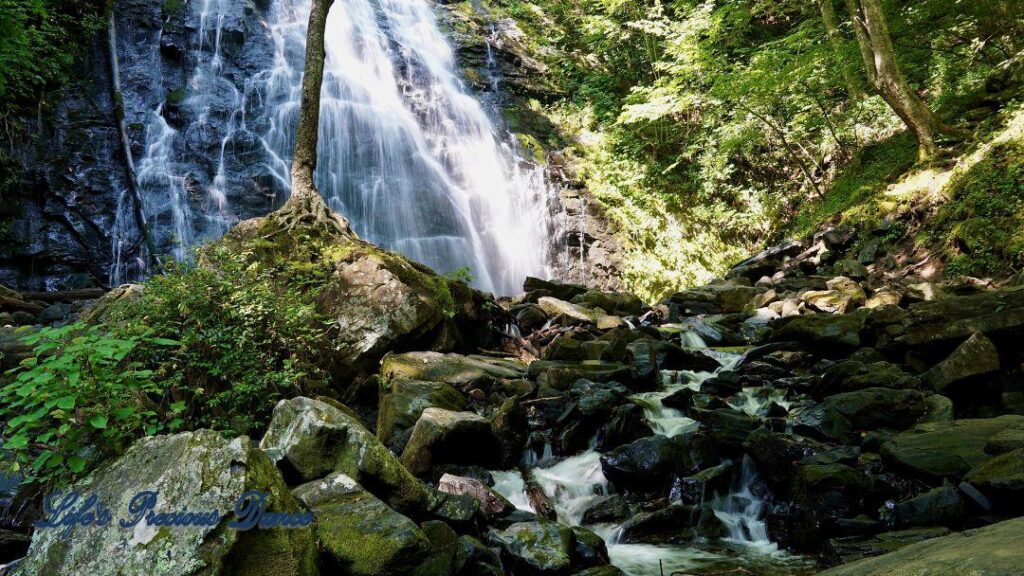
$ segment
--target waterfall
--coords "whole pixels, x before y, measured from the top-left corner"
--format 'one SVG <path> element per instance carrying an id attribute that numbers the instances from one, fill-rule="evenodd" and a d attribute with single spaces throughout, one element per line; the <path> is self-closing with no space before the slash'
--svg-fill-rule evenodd
<path id="1" fill-rule="evenodd" d="M 518 292 L 525 275 L 547 275 L 547 244 L 550 195 L 542 168 L 522 159 L 513 136 L 499 129 L 497 105 L 485 108 L 459 75 L 454 49 L 439 28 L 429 0 L 352 0 L 334 3 L 327 22 L 325 71 L 322 95 L 317 184 L 330 206 L 347 217 L 361 238 L 398 251 L 443 273 L 467 267 L 477 287 L 504 295 Z M 240 163 L 235 145 L 252 143 L 255 153 L 245 153 L 244 164 L 262 171 L 263 180 L 286 192 L 300 98 L 310 0 L 275 0 L 263 16 L 271 56 L 261 70 L 229 67 L 227 61 L 245 54 L 226 54 L 222 44 L 223 26 L 239 9 L 228 0 L 204 0 L 191 3 L 190 22 L 198 21 L 194 65 L 182 105 L 192 120 L 185 135 L 165 121 L 166 99 L 146 116 L 145 153 L 140 160 L 139 183 L 160 249 L 183 260 L 194 243 L 222 235 L 239 217 L 237 194 L 260 193 L 230 188 L 232 172 Z M 116 237 L 118 260 L 111 269 L 112 283 L 130 279 L 124 236 L 130 223 L 122 221 Z M 204 143 L 207 166 L 192 162 L 193 140 Z M 487 60 L 494 89 L 502 82 L 494 55 Z"/>

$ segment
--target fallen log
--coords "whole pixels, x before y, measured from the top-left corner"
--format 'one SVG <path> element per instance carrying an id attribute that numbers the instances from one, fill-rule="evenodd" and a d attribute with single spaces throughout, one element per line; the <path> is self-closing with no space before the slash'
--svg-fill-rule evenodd
<path id="1" fill-rule="evenodd" d="M 22 298 L 27 301 L 37 301 L 50 303 L 68 301 L 75 301 L 96 299 L 101 297 L 109 291 L 103 288 L 88 288 L 86 289 L 60 291 L 36 292 L 22 292 Z"/>
<path id="2" fill-rule="evenodd" d="M 531 505 L 538 517 L 551 521 L 557 521 L 557 513 L 551 501 L 535 478 L 532 471 L 523 466 L 520 470 L 524 480 L 526 494 Z"/>

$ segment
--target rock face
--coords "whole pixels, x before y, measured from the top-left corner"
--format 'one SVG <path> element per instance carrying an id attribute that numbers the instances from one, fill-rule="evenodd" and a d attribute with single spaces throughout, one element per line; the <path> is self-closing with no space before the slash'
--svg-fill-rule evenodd
<path id="1" fill-rule="evenodd" d="M 157 0 L 119 0 L 115 16 L 117 50 L 128 134 L 136 165 L 141 171 L 147 150 L 160 136 L 170 136 L 165 144 L 189 151 L 168 176 L 178 178 L 189 209 L 199 215 L 212 200 L 206 191 L 213 187 L 223 155 L 225 181 L 217 184 L 231 207 L 228 222 L 267 213 L 280 202 L 285 189 L 266 164 L 263 146 L 251 131 L 238 129 L 221 148 L 238 107 L 234 92 L 243 93 L 247 79 L 273 64 L 272 32 L 263 24 L 269 5 L 262 2 L 224 3 L 221 13 L 202 21 L 202 3 L 168 3 Z M 23 174 L 25 194 L 12 226 L 13 241 L 0 245 L 0 282 L 26 289 L 78 288 L 108 283 L 114 256 L 115 223 L 122 194 L 128 189 L 128 176 L 117 132 L 105 30 L 98 35 L 78 77 L 63 91 L 37 140 L 25 142 L 16 151 L 26 169 Z M 229 86 L 194 101 L 190 82 L 199 68 L 210 65 L 214 45 L 210 20 L 219 20 L 221 28 L 218 36 L 221 51 L 219 80 Z M 157 178 L 153 192 L 150 222 L 171 222 L 173 210 L 166 178 Z M 198 238 L 220 235 L 224 230 L 221 218 L 195 218 L 193 234 Z M 169 254 L 177 243 L 170 225 L 157 230 L 158 250 Z M 247 110 L 250 130 L 265 132 L 267 119 L 256 109 Z M 125 249 L 130 252 L 138 239 L 130 219 Z M 125 259 L 130 269 L 136 252 Z M 122 212 L 130 216 L 130 202 Z"/>
<path id="2" fill-rule="evenodd" d="M 1017 576 L 1024 565 L 1024 549 L 1019 544 L 1020 535 L 1024 528 L 1024 519 L 1020 518 L 982 528 L 921 542 L 882 556 L 863 560 L 821 572 L 819 576 L 892 576 L 897 575 L 930 576 L 975 575 L 994 576 Z"/>
<path id="3" fill-rule="evenodd" d="M 225 526 L 234 519 L 236 500 L 246 491 L 255 490 L 269 493 L 269 511 L 304 514 L 302 505 L 291 495 L 271 461 L 245 437 L 229 440 L 211 430 L 140 439 L 120 458 L 90 474 L 72 487 L 82 495 L 95 495 L 114 515 L 110 525 L 100 528 L 76 528 L 67 539 L 60 528 L 36 530 L 29 555 L 18 570 L 24 576 L 64 574 L 107 576 L 126 574 L 151 574 L 159 576 L 229 573 L 256 576 L 272 573 L 293 576 L 317 575 L 313 528 L 232 530 Z M 128 514 L 130 500 L 143 489 L 158 492 L 157 511 L 217 511 L 210 526 L 181 529 L 160 528 L 141 521 L 132 529 L 124 529 L 116 524 Z"/>
<path id="4" fill-rule="evenodd" d="M 401 457 L 401 461 L 412 474 L 423 475 L 429 472 L 433 463 L 441 463 L 465 465 L 480 465 L 486 468 L 497 465 L 500 452 L 498 441 L 491 433 L 490 423 L 485 418 L 471 412 L 457 412 L 436 408 L 427 408 L 423 412 L 413 429 L 409 440 Z"/>

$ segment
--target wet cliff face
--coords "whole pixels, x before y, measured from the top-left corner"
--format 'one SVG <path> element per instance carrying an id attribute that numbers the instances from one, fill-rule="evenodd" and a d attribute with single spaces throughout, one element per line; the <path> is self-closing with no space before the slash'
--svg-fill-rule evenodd
<path id="1" fill-rule="evenodd" d="M 232 210 L 224 219 L 231 222 L 270 211 L 285 191 L 255 159 L 261 148 L 253 130 L 238 130 L 225 142 L 226 125 L 240 112 L 232 94 L 244 94 L 247 80 L 265 65 L 271 54 L 269 33 L 262 19 L 267 6 L 247 1 L 227 1 L 218 39 L 202 15 L 204 1 L 120 0 L 115 7 L 116 44 L 126 123 L 138 174 L 146 170 L 147 149 L 158 139 L 154 127 L 157 116 L 178 134 L 168 145 L 176 148 L 182 160 L 168 170 L 179 178 L 186 205 L 199 214 L 210 200 L 206 192 L 216 178 L 223 144 L 227 196 Z M 128 172 L 117 129 L 107 33 L 98 36 L 88 59 L 80 64 L 78 79 L 53 96 L 52 108 L 29 124 L 31 132 L 14 150 L 22 165 L 23 184 L 18 213 L 12 220 L 9 241 L 0 246 L 0 283 L 24 289 L 72 288 L 109 284 L 118 248 L 128 266 L 115 281 L 137 277 L 146 251 L 132 214 Z M 152 227 L 157 231 L 158 253 L 172 253 L 178 240 L 164 229 L 173 224 L 175 202 L 157 192 L 146 195 L 146 209 Z M 201 101 L 191 98 L 189 82 L 194 80 L 196 67 L 211 58 L 211 47 L 219 40 L 221 57 L 220 66 L 224 89 Z M 225 223 L 194 219 L 195 238 L 221 235 Z M 124 241 L 114 245 L 118 233 Z"/>
<path id="2" fill-rule="evenodd" d="M 237 221 L 268 213 L 287 196 L 286 169 L 267 149 L 264 137 L 273 129 L 274 116 L 266 113 L 266 71 L 274 66 L 275 37 L 268 22 L 273 0 L 118 0 L 115 9 L 116 52 L 125 116 L 137 183 L 158 254 L 184 257 L 192 244 L 221 235 Z M 29 123 L 32 131 L 14 150 L 24 168 L 19 213 L 11 222 L 9 240 L 0 245 L 0 283 L 23 289 L 60 289 L 117 283 L 141 277 L 150 258 L 134 213 L 129 174 L 118 136 L 107 34 L 100 35 L 77 80 L 53 96 L 43 115 Z M 596 206 L 576 184 L 571 169 L 537 143 L 554 141 L 551 124 L 528 105 L 530 100 L 554 97 L 554 89 L 544 84 L 536 62 L 518 48 L 516 30 L 481 13 L 465 18 L 466 1 L 456 14 L 456 5 L 437 4 L 443 30 L 452 38 L 463 73 L 501 130 L 517 134 L 507 138 L 521 159 L 547 163 L 551 275 L 610 288 L 618 287 L 615 242 Z"/>

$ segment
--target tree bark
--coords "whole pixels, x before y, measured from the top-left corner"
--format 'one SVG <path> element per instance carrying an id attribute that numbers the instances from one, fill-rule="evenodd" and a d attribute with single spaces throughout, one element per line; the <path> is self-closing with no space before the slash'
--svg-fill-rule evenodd
<path id="1" fill-rule="evenodd" d="M 110 69 L 112 94 L 119 138 L 125 159 L 126 178 L 129 191 L 132 197 L 134 215 L 149 254 L 150 263 L 159 270 L 160 264 L 154 239 L 148 224 L 141 195 L 137 183 L 137 178 L 125 117 L 117 51 L 116 23 L 113 10 L 111 8 L 108 24 L 108 64 Z"/>
<path id="2" fill-rule="evenodd" d="M 939 134 L 958 135 L 959 131 L 943 122 L 909 85 L 898 65 L 885 14 L 878 0 L 858 0 L 852 13 L 859 44 L 864 55 L 868 78 L 883 98 L 909 128 L 919 143 L 918 160 L 930 160 L 939 154 L 936 138 Z M 855 0 L 847 0 L 849 5 Z"/>
<path id="3" fill-rule="evenodd" d="M 291 169 L 291 195 L 287 203 L 278 212 L 278 217 L 290 228 L 302 222 L 322 224 L 329 232 L 352 234 L 347 221 L 328 207 L 320 195 L 314 180 L 317 162 L 321 94 L 324 70 L 326 21 L 333 0 L 312 0 L 308 26 L 304 73 L 301 88 L 301 98 L 299 118 Z"/>
<path id="4" fill-rule="evenodd" d="M 840 68 L 849 97 L 856 101 L 863 98 L 864 93 L 849 64 L 843 56 L 842 44 L 843 40 L 839 28 L 839 23 L 833 2 L 835 0 L 819 0 L 819 5 L 830 46 Z"/>

